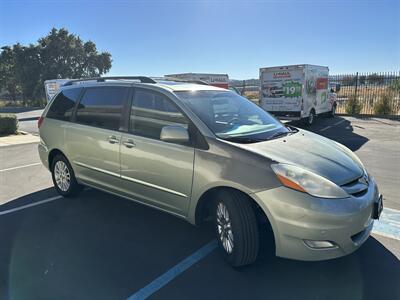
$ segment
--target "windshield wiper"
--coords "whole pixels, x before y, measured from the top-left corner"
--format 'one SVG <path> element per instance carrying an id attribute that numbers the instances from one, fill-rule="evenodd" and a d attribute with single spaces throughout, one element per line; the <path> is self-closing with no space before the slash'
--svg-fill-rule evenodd
<path id="1" fill-rule="evenodd" d="M 222 139 L 233 142 L 244 143 L 253 143 L 265 141 L 267 139 L 261 139 L 249 137 L 227 137 Z"/>
<path id="2" fill-rule="evenodd" d="M 299 131 L 297 130 L 299 129 L 296 129 L 292 127 L 287 127 L 289 131 L 285 132 L 278 132 L 269 137 L 268 140 L 270 140 L 274 139 L 288 135 L 293 134 Z"/>

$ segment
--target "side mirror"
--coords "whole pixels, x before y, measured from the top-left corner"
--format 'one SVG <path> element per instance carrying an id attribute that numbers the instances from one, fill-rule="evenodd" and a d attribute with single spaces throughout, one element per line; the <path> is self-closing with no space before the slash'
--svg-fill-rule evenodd
<path id="1" fill-rule="evenodd" d="M 160 140 L 167 142 L 173 143 L 177 143 L 181 144 L 186 143 L 189 141 L 189 134 L 187 129 L 181 126 L 177 125 L 169 125 L 163 127 L 160 134 Z"/>

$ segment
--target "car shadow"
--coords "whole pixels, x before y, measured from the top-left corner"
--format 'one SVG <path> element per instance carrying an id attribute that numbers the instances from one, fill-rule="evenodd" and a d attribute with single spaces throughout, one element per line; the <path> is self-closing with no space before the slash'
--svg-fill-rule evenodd
<path id="1" fill-rule="evenodd" d="M 6 214 L 0 215 L 0 275 L 0 299 L 125 299 L 148 284 L 214 238 L 209 228 L 197 228 L 180 219 L 136 203 L 89 188 L 73 199 L 60 198 L 43 204 Z M 225 263 L 217 250 L 183 273 L 153 295 L 154 299 L 389 299 L 399 299 L 400 262 L 392 253 L 372 237 L 354 254 L 338 259 L 319 262 L 301 262 L 274 257 L 270 231 L 264 230 L 262 236 L 260 256 L 256 263 L 248 267 L 233 269 Z M 19 198 L 6 206 L 0 206 L 0 212 L 36 202 L 55 195 L 51 188 Z"/>
<path id="2" fill-rule="evenodd" d="M 353 125 L 349 119 L 338 116 L 334 118 L 319 117 L 316 124 L 309 126 L 305 125 L 303 122 L 297 121 L 288 122 L 287 124 L 296 127 L 313 132 L 336 141 L 344 145 L 353 151 L 356 151 L 370 140 L 366 137 L 354 132 L 354 127 L 357 127 L 362 130 L 365 129 L 358 125 Z"/>
<path id="3" fill-rule="evenodd" d="M 314 262 L 295 261 L 276 257 L 267 237 L 272 238 L 269 234 L 265 233 L 258 260 L 252 265 L 234 269 L 222 261 L 221 255 L 217 251 L 201 262 L 197 268 L 191 269 L 154 295 L 151 299 L 273 299 L 330 299 L 334 300 L 341 299 L 357 300 L 366 299 L 399 299 L 400 291 L 398 280 L 400 276 L 400 261 L 387 248 L 371 236 L 362 247 L 353 254 L 333 260 Z"/>
<path id="4" fill-rule="evenodd" d="M 42 201 L 55 196 L 53 188 L 38 192 L 21 197 L 0 207 L 0 299 L 125 299 L 146 285 L 181 260 L 185 258 L 212 239 L 210 233 L 203 229 L 192 226 L 183 220 L 122 198 L 91 189 L 83 191 L 78 197 L 69 199 L 60 197 L 46 203 Z M 36 204 L 25 209 L 15 211 L 18 207 Z"/>

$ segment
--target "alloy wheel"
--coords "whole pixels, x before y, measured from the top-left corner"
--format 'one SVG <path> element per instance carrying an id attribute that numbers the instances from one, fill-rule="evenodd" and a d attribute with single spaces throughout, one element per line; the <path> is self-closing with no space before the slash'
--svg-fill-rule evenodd
<path id="1" fill-rule="evenodd" d="M 70 172 L 66 163 L 60 160 L 56 162 L 54 169 L 54 175 L 56 183 L 59 189 L 64 192 L 68 191 L 69 188 L 71 183 L 71 177 Z"/>
<path id="2" fill-rule="evenodd" d="M 227 207 L 221 202 L 219 202 L 217 206 L 216 218 L 217 220 L 217 229 L 219 238 L 224 249 L 229 255 L 233 252 L 234 244 L 234 240 L 232 228 L 231 223 L 231 221 Z"/>

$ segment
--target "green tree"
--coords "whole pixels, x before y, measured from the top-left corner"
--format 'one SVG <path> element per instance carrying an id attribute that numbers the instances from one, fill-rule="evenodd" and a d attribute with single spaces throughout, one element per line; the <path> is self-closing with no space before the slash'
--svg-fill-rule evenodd
<path id="1" fill-rule="evenodd" d="M 39 39 L 37 44 L 32 44 L 25 46 L 18 44 L 3 47 L 0 56 L 0 86 L 6 89 L 12 97 L 16 97 L 17 93 L 22 93 L 24 101 L 29 100 L 33 100 L 44 99 L 44 89 L 43 85 L 44 81 L 50 79 L 91 77 L 100 76 L 108 72 L 112 66 L 111 54 L 107 52 L 98 52 L 95 44 L 91 41 L 83 42 L 80 37 L 70 33 L 64 28 L 59 29 L 53 28 L 48 35 Z"/>
<path id="2" fill-rule="evenodd" d="M 16 57 L 15 52 L 12 47 L 6 46 L 1 48 L 0 59 L 0 90 L 3 89 L 7 90 L 11 98 L 11 100 L 15 101 L 17 97 L 22 91 L 18 78 L 16 74 Z"/>
<path id="3" fill-rule="evenodd" d="M 28 46 L 21 46 L 20 44 L 16 44 L 13 48 L 16 56 L 16 74 L 20 85 L 22 89 L 23 102 L 26 104 L 32 100 L 41 98 L 44 94 L 43 89 L 43 83 L 41 80 L 41 75 L 42 67 L 40 59 L 40 55 L 37 47 L 32 44 Z"/>
<path id="4" fill-rule="evenodd" d="M 353 94 L 354 95 L 349 96 L 348 100 L 347 100 L 345 109 L 347 114 L 352 115 L 359 115 L 362 109 L 362 105 L 359 101 L 357 97 Z"/>
<path id="5" fill-rule="evenodd" d="M 391 115 L 394 111 L 393 101 L 393 96 L 391 93 L 387 92 L 386 92 L 381 95 L 379 100 L 374 104 L 374 113 L 378 115 Z"/>
<path id="6" fill-rule="evenodd" d="M 96 46 L 92 41 L 83 42 L 78 36 L 69 33 L 66 29 L 62 28 L 58 30 L 53 28 L 47 36 L 39 39 L 38 44 L 39 51 L 42 64 L 42 75 L 44 80 L 60 78 L 74 78 L 99 76 L 109 71 L 111 67 L 111 54 L 107 52 L 98 53 Z"/>

